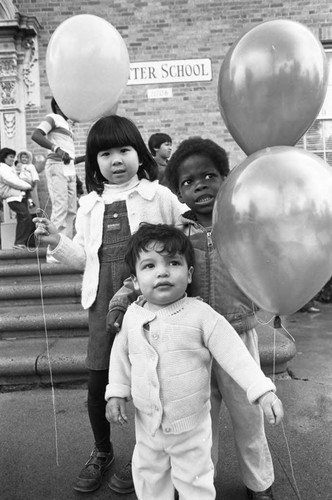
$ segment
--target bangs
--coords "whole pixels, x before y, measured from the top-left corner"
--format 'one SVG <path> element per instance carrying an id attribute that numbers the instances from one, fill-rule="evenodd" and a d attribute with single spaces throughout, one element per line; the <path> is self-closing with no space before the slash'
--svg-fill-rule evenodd
<path id="1" fill-rule="evenodd" d="M 145 245 L 144 250 L 147 251 L 151 248 L 161 255 L 165 254 L 172 257 L 178 254 L 185 254 L 185 246 L 183 243 L 183 241 L 175 237 L 171 239 L 168 238 L 163 241 L 159 241 L 151 242 L 151 241 Z"/>
<path id="2" fill-rule="evenodd" d="M 137 149 L 138 149 L 137 139 L 134 128 L 130 122 L 118 116 L 114 116 L 110 117 L 106 117 L 95 124 L 93 132 L 93 146 L 95 151 L 102 151 L 114 148 L 124 147 L 129 145 Z"/>

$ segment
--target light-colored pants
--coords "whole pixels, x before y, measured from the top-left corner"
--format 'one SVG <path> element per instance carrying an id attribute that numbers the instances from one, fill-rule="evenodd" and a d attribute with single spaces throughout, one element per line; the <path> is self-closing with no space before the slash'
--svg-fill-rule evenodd
<path id="1" fill-rule="evenodd" d="M 211 409 L 213 442 L 212 447 L 212 458 L 215 469 L 218 461 L 219 435 L 219 416 L 222 398 L 228 409 L 231 418 L 236 449 L 242 480 L 247 487 L 254 491 L 262 491 L 268 488 L 274 482 L 274 473 L 272 460 L 265 433 L 263 412 L 259 405 L 249 403 L 245 392 L 238 385 L 217 363 L 213 360 L 211 386 Z M 258 346 L 257 332 L 253 329 L 240 336 L 254 359 L 260 365 Z"/>
<path id="2" fill-rule="evenodd" d="M 174 486 L 179 493 L 180 500 L 214 500 L 216 496 L 213 480 L 214 472 L 211 456 L 211 422 L 209 413 L 199 425 L 190 431 L 179 434 L 167 434 L 159 428 L 154 437 L 144 429 L 139 413 L 136 409 L 135 420 L 136 442 L 132 460 L 132 468 L 135 490 L 138 500 L 174 500 Z"/>
<path id="3" fill-rule="evenodd" d="M 51 220 L 55 225 L 60 233 L 62 233 L 70 238 L 73 237 L 74 224 L 77 208 L 76 183 L 76 174 L 69 174 L 65 172 L 69 168 L 61 162 L 55 162 L 48 159 L 45 166 L 45 171 L 49 193 L 52 204 L 52 209 Z M 75 172 L 74 166 L 73 171 Z"/>

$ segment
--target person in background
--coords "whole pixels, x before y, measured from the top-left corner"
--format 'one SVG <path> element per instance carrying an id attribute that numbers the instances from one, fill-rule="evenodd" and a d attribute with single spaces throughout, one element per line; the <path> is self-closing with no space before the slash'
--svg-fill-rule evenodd
<path id="1" fill-rule="evenodd" d="M 171 155 L 172 149 L 172 139 L 168 134 L 164 133 L 156 133 L 151 135 L 148 141 L 148 147 L 158 166 L 158 179 L 161 185 L 166 185 L 165 173 L 165 169 L 168 161 Z"/>
<path id="2" fill-rule="evenodd" d="M 53 97 L 51 103 L 52 113 L 49 113 L 41 123 L 37 126 L 32 135 L 32 140 L 40 146 L 49 150 L 45 166 L 45 171 L 48 189 L 52 205 L 51 220 L 57 228 L 60 233 L 71 238 L 73 237 L 74 224 L 77 208 L 76 181 L 76 173 L 74 164 L 75 156 L 75 150 L 72 131 L 67 118 L 58 105 Z M 57 261 L 47 253 L 47 262 L 55 263 Z"/>
<path id="3" fill-rule="evenodd" d="M 214 474 L 211 456 L 210 380 L 212 357 L 242 390 L 249 404 L 258 405 L 271 425 L 280 423 L 283 417 L 282 403 L 275 394 L 276 388 L 270 379 L 265 376 L 246 348 L 237 333 L 225 318 L 200 299 L 186 296 L 186 291 L 194 273 L 194 251 L 189 239 L 180 229 L 164 224 L 142 224 L 128 242 L 125 258 L 135 289 L 143 295 L 129 307 L 124 317 L 121 331 L 116 336 L 110 357 L 109 380 L 105 393 L 107 418 L 114 423 L 123 424 L 127 423 L 126 402 L 132 398 L 135 408 L 135 426 L 136 444 L 133 455 L 133 479 L 138 500 L 173 500 L 175 487 L 181 499 L 202 500 L 214 500 L 216 495 L 214 484 Z"/>
<path id="4" fill-rule="evenodd" d="M 17 223 L 16 227 L 15 240 L 13 248 L 18 249 L 26 249 L 30 241 L 30 237 L 33 233 L 34 229 L 31 216 L 28 209 L 26 195 L 25 197 L 26 191 L 31 190 L 31 184 L 19 178 L 15 171 L 14 164 L 16 154 L 15 150 L 8 148 L 2 148 L 0 151 L 0 198 L 6 199 L 11 210 L 16 213 L 16 217 Z"/>
<path id="5" fill-rule="evenodd" d="M 175 224 L 183 210 L 183 206 L 169 189 L 159 184 L 157 180 L 157 165 L 148 150 L 136 125 L 130 120 L 124 117 L 114 115 L 101 118 L 92 126 L 87 137 L 85 167 L 85 181 L 88 194 L 81 197 L 76 220 L 76 234 L 73 241 L 58 231 L 54 224 L 45 218 L 34 218 L 37 225 L 36 236 L 44 243 L 49 244 L 50 254 L 60 261 L 84 271 L 82 285 L 82 307 L 89 310 L 89 334 L 87 358 L 86 362 L 88 370 L 88 412 L 94 439 L 94 448 L 88 460 L 76 478 L 74 490 L 85 493 L 92 492 L 101 486 L 104 474 L 114 461 L 114 452 L 111 437 L 110 425 L 105 415 L 105 390 L 108 379 L 109 358 L 114 337 L 106 332 L 106 318 L 109 302 L 114 293 L 119 289 L 128 272 L 124 260 L 124 252 L 130 235 L 137 230 L 141 221 L 170 223 Z M 109 487 L 116 492 L 126 494 L 134 491 L 130 461 L 110 478 Z"/>
<path id="6" fill-rule="evenodd" d="M 28 151 L 24 150 L 18 153 L 16 159 L 15 164 L 16 170 L 20 178 L 31 184 L 32 190 L 26 192 L 27 201 L 29 210 L 31 214 L 34 214 L 36 210 L 40 206 L 37 188 L 37 184 L 39 181 L 39 175 L 32 161 L 32 153 Z"/>

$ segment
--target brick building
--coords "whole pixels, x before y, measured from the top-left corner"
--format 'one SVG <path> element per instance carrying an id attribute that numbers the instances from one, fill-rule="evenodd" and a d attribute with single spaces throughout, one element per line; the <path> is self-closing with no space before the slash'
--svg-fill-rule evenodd
<path id="1" fill-rule="evenodd" d="M 180 60 L 187 64 L 188 81 L 176 81 L 128 85 L 119 104 L 118 113 L 132 118 L 139 127 L 145 140 L 155 131 L 165 131 L 173 137 L 174 147 L 187 136 L 199 135 L 213 139 L 229 152 L 231 167 L 245 156 L 228 132 L 219 112 L 217 98 L 217 85 L 220 66 L 229 48 L 245 30 L 265 21 L 277 19 L 290 19 L 304 24 L 321 40 L 328 53 L 332 37 L 332 3 L 328 0 L 300 0 L 276 1 L 258 0 L 247 2 L 243 0 L 224 1 L 204 0 L 155 0 L 151 1 L 131 0 L 118 0 L 114 3 L 107 0 L 0 0 L 0 67 L 1 87 L 0 110 L 0 134 L 1 146 L 8 146 L 18 150 L 26 147 L 34 153 L 37 164 L 42 167 L 45 153 L 31 141 L 31 132 L 49 110 L 51 92 L 48 84 L 45 65 L 46 50 L 51 36 L 59 24 L 71 16 L 81 14 L 94 14 L 106 19 L 119 31 L 127 46 L 131 64 L 174 61 L 175 67 Z M 300 145 L 317 152 L 327 160 L 332 153 L 332 133 L 331 129 L 332 109 L 330 105 L 331 115 L 327 111 L 322 119 L 317 120 Z M 74 130 L 77 153 L 83 153 L 87 130 L 90 124 L 76 124 Z M 193 73 L 200 68 L 199 64 L 206 64 L 208 78 L 191 78 Z M 42 203 L 47 197 L 45 181 L 43 175 L 40 188 Z M 83 166 L 79 166 L 79 174 L 83 177 Z"/>

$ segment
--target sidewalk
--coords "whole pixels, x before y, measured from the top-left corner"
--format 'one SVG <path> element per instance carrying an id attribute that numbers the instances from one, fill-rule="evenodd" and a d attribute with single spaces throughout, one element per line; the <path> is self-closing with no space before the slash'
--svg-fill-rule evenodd
<path id="1" fill-rule="evenodd" d="M 74 478 L 88 457 L 93 445 L 86 407 L 86 388 L 81 386 L 65 386 L 54 389 L 55 413 L 53 405 L 51 388 L 12 392 L 0 393 L 0 408 L 1 428 L 0 432 L 1 452 L 0 468 L 1 472 L 0 500 L 78 500 L 82 499 L 135 500 L 135 494 L 121 495 L 112 492 L 107 485 L 107 478 L 120 468 L 130 458 L 134 441 L 133 412 L 131 407 L 129 426 L 124 429 L 114 428 L 113 435 L 116 458 L 101 488 L 92 494 L 78 494 L 72 488 Z M 332 304 L 320 304 L 322 312 L 317 314 L 297 313 L 285 320 L 285 326 L 296 340 L 297 356 L 288 364 L 293 377 L 278 377 L 276 381 L 279 396 L 284 403 L 285 415 L 283 426 L 273 428 L 267 424 L 266 428 L 274 462 L 276 479 L 274 489 L 276 500 L 332 500 Z M 218 500 L 246 500 L 245 490 L 240 479 L 235 455 L 229 418 L 225 408 L 222 413 L 220 426 L 221 438 L 220 459 L 216 486 Z M 292 467 L 299 492 L 297 494 L 292 475 Z M 54 414 L 56 417 L 56 438 Z"/>

